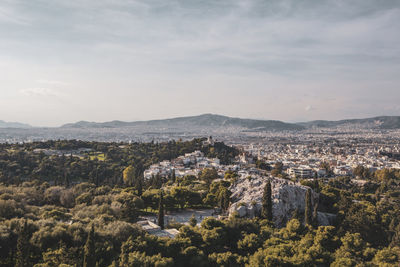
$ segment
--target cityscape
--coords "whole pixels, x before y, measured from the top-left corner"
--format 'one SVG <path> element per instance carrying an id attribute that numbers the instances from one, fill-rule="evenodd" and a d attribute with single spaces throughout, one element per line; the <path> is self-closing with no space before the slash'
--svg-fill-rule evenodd
<path id="1" fill-rule="evenodd" d="M 0 267 L 400 267 L 400 0 L 278 0 L 220 0 L 216 1 L 170 0 L 0 0 Z"/>
<path id="2" fill-rule="evenodd" d="M 266 121 L 252 121 L 207 114 L 192 117 L 167 120 L 167 127 L 161 119 L 156 126 L 150 121 L 144 125 L 114 126 L 93 124 L 79 127 L 41 128 L 14 125 L 0 129 L 0 172 L 1 214 L 6 230 L 18 236 L 18 229 L 7 225 L 14 217 L 32 224 L 51 223 L 65 229 L 87 225 L 92 227 L 84 245 L 87 252 L 89 241 L 100 238 L 100 233 L 93 239 L 93 231 L 101 231 L 107 240 L 137 236 L 135 243 L 142 239 L 168 243 L 183 239 L 188 233 L 199 235 L 206 246 L 214 247 L 217 241 L 219 252 L 201 257 L 205 266 L 265 266 L 256 259 L 256 251 L 243 247 L 241 238 L 250 239 L 254 247 L 263 237 L 258 237 L 250 230 L 235 237 L 234 245 L 228 248 L 225 239 L 232 224 L 251 224 L 259 235 L 266 231 L 285 242 L 281 234 L 294 227 L 315 235 L 321 231 L 334 231 L 343 227 L 356 233 L 346 232 L 342 238 L 358 238 L 372 244 L 390 244 L 374 255 L 370 263 L 380 267 L 382 262 L 397 265 L 397 246 L 400 234 L 398 216 L 400 201 L 400 125 L 396 124 L 398 118 L 368 119 L 362 123 L 358 121 L 312 123 L 309 127 Z M 161 262 L 175 266 L 185 266 L 187 259 L 179 260 L 167 251 L 164 258 L 145 251 L 140 262 L 153 261 L 149 266 L 156 266 Z M 31 250 L 39 246 L 54 246 L 37 238 L 41 228 L 24 245 Z M 123 256 L 125 252 L 115 248 L 113 264 L 136 266 Z M 321 266 L 340 266 L 345 259 L 337 257 L 323 260 Z M 51 261 L 72 263 L 79 267 L 83 261 L 51 255 Z M 79 259 L 80 252 L 69 251 L 63 243 L 61 255 L 72 253 Z M 305 257 L 299 266 L 308 266 L 317 260 Z M 389 253 L 391 258 L 376 259 L 378 253 Z M 213 243 L 206 243 L 210 235 L 215 235 Z M 259 252 L 269 256 L 270 247 Z M 230 260 L 224 258 L 230 250 L 240 252 L 229 254 Z M 42 235 L 52 235 L 44 227 Z M 241 259 L 240 253 L 248 253 L 247 258 Z M 385 235 L 378 237 L 378 231 L 384 231 Z M 390 127 L 382 127 L 389 119 Z M 204 254 L 197 248 L 196 256 Z M 40 215 L 28 215 L 36 210 Z M 300 235 L 299 243 L 307 237 Z M 368 260 L 354 257 L 354 261 Z M 336 251 L 343 249 L 343 242 Z M 277 257 L 271 262 L 283 260 Z M 103 264 L 111 263 L 104 258 Z M 293 261 L 288 266 L 296 266 Z M 276 266 L 269 262 L 266 266 Z M 6 260 L 1 264 L 8 266 Z M 277 266 L 286 266 L 281 262 Z"/>

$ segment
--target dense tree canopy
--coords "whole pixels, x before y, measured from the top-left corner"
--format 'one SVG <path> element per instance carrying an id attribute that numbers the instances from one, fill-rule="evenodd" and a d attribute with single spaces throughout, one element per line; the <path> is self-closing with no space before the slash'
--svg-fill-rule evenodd
<path id="1" fill-rule="evenodd" d="M 124 182 L 124 170 L 129 170 L 126 174 L 136 177 L 136 168 L 194 149 L 202 148 L 198 141 L 139 144 L 88 143 L 77 141 L 51 141 L 43 143 L 34 143 L 18 145 L 0 145 L 0 171 L 2 176 L 0 186 L 0 266 L 127 266 L 394 266 L 398 266 L 400 259 L 400 170 L 385 169 L 370 173 L 365 183 L 355 183 L 350 177 L 341 177 L 322 180 L 301 182 L 320 193 L 308 211 L 299 211 L 280 229 L 262 216 L 251 219 L 241 218 L 234 215 L 221 219 L 207 218 L 198 225 L 195 217 L 186 225 L 174 224 L 180 230 L 176 238 L 158 237 L 144 232 L 136 223 L 140 215 L 167 213 L 172 210 L 202 207 L 227 209 L 231 200 L 230 186 L 235 180 L 236 172 L 227 172 L 224 179 L 215 179 L 215 173 L 211 168 L 197 177 L 193 176 L 169 178 L 159 186 L 155 183 L 143 183 L 143 194 L 139 194 L 137 184 Z M 37 148 L 56 149 L 76 149 L 86 147 L 105 154 L 104 161 L 91 157 L 49 156 L 32 151 Z M 313 223 L 304 223 L 305 218 L 314 219 L 315 207 L 321 212 L 327 212 L 336 216 L 332 226 L 323 226 Z M 269 209 L 270 190 L 266 187 L 265 210 Z"/>

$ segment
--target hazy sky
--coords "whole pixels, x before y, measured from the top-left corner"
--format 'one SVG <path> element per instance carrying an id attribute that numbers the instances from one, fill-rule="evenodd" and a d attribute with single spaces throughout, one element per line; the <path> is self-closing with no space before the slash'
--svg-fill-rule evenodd
<path id="1" fill-rule="evenodd" d="M 233 0 L 229 1 L 157 0 L 0 0 L 0 120 L 25 122 L 35 125 L 55 126 L 80 120 L 105 121 L 117 119 L 130 121 L 212 113 L 241 117 L 298 121 L 317 119 L 336 119 L 385 115 L 400 115 L 400 0 Z"/>

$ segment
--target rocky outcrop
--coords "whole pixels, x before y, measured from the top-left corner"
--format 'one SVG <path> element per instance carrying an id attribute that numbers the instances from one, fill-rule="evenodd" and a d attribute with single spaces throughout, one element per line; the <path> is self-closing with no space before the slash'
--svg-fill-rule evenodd
<path id="1" fill-rule="evenodd" d="M 260 214 L 262 199 L 264 188 L 268 179 L 271 181 L 273 208 L 273 220 L 276 226 L 283 226 L 292 216 L 295 211 L 304 212 L 305 206 L 305 195 L 309 187 L 298 184 L 288 180 L 273 177 L 257 176 L 250 177 L 252 178 L 244 177 L 238 178 L 236 182 L 230 187 L 232 194 L 231 198 L 232 203 L 229 209 L 229 213 L 230 215 L 237 212 L 239 216 L 251 218 Z M 312 200 L 313 206 L 319 195 L 312 190 Z M 324 224 L 329 220 L 324 217 Z"/>
<path id="2" fill-rule="evenodd" d="M 317 215 L 318 225 L 321 226 L 325 226 L 332 225 L 334 222 L 336 218 L 336 215 L 334 214 L 322 212 L 317 212 L 318 216 Z"/>

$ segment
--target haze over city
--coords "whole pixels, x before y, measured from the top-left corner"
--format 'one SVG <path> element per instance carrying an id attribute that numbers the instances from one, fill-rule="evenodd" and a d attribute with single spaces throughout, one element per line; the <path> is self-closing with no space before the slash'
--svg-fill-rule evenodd
<path id="1" fill-rule="evenodd" d="M 123 120 L 127 121 L 157 119 L 211 113 L 248 118 L 281 120 L 290 122 L 323 119 L 331 120 L 400 114 L 399 98 L 400 67 L 398 25 L 400 25 L 400 1 L 355 0 L 351 1 L 238 1 L 145 1 L 101 0 L 97 1 L 23 0 L 2 0 L 0 6 L 0 120 L 28 123 L 35 126 L 56 126 L 81 120 L 96 121 Z"/>

